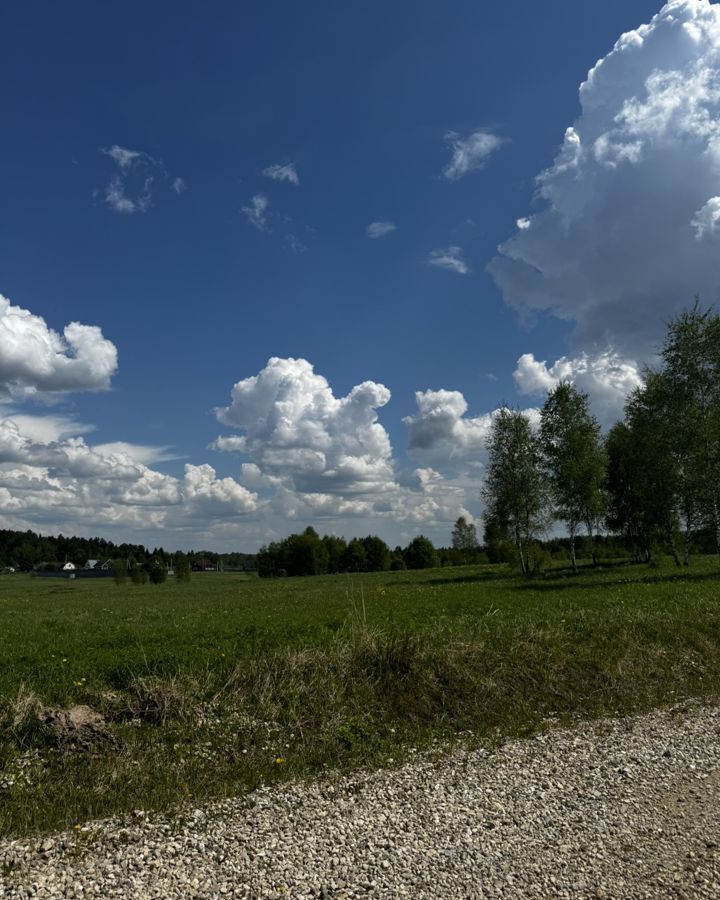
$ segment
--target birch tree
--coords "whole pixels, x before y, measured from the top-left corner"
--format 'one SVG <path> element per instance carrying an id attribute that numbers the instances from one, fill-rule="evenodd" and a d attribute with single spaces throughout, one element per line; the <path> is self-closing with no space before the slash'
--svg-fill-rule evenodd
<path id="1" fill-rule="evenodd" d="M 594 537 L 595 529 L 604 507 L 603 481 L 605 470 L 605 456 L 600 437 L 600 426 L 588 410 L 588 397 L 569 383 L 559 383 L 549 394 L 541 413 L 540 437 L 544 463 L 548 476 L 555 517 L 565 523 L 569 531 L 572 568 L 577 573 L 576 540 L 579 527 L 584 524 L 587 529 L 593 560 L 595 564 Z"/>
<path id="2" fill-rule="evenodd" d="M 515 545 L 523 574 L 529 574 L 528 553 L 532 542 L 546 525 L 547 495 L 546 484 L 542 467 L 539 440 L 533 432 L 529 419 L 521 411 L 503 407 L 495 415 L 488 441 L 489 460 L 482 495 L 486 505 L 486 515 Z"/>

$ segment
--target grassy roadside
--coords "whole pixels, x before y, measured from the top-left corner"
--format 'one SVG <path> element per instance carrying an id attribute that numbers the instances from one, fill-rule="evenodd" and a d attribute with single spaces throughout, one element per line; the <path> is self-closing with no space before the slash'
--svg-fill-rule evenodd
<path id="1" fill-rule="evenodd" d="M 720 582 L 716 560 L 702 560 L 686 574 L 671 568 L 622 567 L 585 571 L 575 579 L 560 571 L 543 580 L 527 582 L 493 567 L 249 582 L 230 575 L 207 575 L 184 585 L 142 586 L 7 578 L 0 581 L 0 616 L 5 632 L 0 659 L 0 834 L 15 834 L 49 829 L 134 808 L 167 808 L 175 803 L 237 793 L 263 782 L 312 774 L 325 768 L 380 765 L 468 730 L 481 740 L 536 731 L 551 714 L 561 719 L 642 710 L 683 697 L 720 695 Z M 80 703 L 103 714 L 111 740 L 84 752 L 66 752 L 39 719 L 42 708 L 68 708 Z"/>

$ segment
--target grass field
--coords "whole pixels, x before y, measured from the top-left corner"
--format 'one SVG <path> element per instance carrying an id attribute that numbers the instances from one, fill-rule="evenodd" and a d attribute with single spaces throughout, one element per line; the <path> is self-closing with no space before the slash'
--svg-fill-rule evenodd
<path id="1" fill-rule="evenodd" d="M 472 740 L 490 741 L 543 728 L 549 717 L 560 719 L 639 710 L 685 697 L 720 695 L 720 582 L 717 559 L 703 559 L 683 573 L 666 563 L 655 569 L 627 565 L 583 570 L 577 578 L 560 569 L 543 579 L 525 581 L 499 566 L 268 581 L 213 573 L 196 576 L 188 584 L 116 585 L 111 581 L 72 581 L 12 576 L 0 578 L 0 833 L 13 834 L 70 826 L 85 819 L 137 808 L 168 808 L 178 803 L 237 793 L 264 782 L 316 773 L 326 768 L 391 764 L 412 752 L 472 731 Z M 43 707 L 66 708 L 84 704 L 103 714 L 115 743 L 70 753 L 41 722 Z"/>

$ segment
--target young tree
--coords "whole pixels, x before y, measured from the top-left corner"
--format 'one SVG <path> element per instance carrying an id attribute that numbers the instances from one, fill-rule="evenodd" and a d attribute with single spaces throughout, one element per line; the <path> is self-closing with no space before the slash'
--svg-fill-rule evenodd
<path id="1" fill-rule="evenodd" d="M 544 462 L 549 481 L 555 516 L 567 524 L 570 540 L 570 552 L 573 571 L 577 573 L 576 538 L 579 525 L 584 523 L 587 529 L 593 560 L 596 564 L 593 536 L 604 507 L 603 480 L 605 472 L 605 456 L 600 437 L 600 426 L 588 410 L 588 397 L 569 383 L 563 381 L 549 393 L 541 413 L 540 437 Z"/>
<path id="2" fill-rule="evenodd" d="M 175 555 L 174 566 L 175 577 L 177 582 L 189 582 L 191 577 L 191 567 L 189 557 L 182 553 L 178 553 Z"/>
<path id="3" fill-rule="evenodd" d="M 531 542 L 546 525 L 547 490 L 541 462 L 539 442 L 526 415 L 518 410 L 502 407 L 494 418 L 488 443 L 489 457 L 486 479 L 482 491 L 488 518 L 515 544 L 523 574 L 529 574 L 528 552 Z"/>
<path id="4" fill-rule="evenodd" d="M 160 584 L 165 582 L 167 577 L 167 569 L 164 561 L 161 557 L 157 556 L 147 564 L 147 572 L 149 579 L 152 584 Z"/>
<path id="5" fill-rule="evenodd" d="M 457 520 L 454 525 L 452 532 L 452 547 L 461 554 L 464 564 L 468 563 L 468 556 L 478 549 L 478 542 L 476 528 L 473 523 L 468 523 L 465 517 L 461 516 Z"/>
<path id="6" fill-rule="evenodd" d="M 127 580 L 127 560 L 119 558 L 112 561 L 112 567 L 113 577 L 116 585 L 123 585 Z"/>

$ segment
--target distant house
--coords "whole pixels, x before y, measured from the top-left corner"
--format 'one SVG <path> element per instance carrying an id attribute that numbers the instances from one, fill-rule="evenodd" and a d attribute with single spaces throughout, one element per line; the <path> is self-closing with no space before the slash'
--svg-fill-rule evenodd
<path id="1" fill-rule="evenodd" d="M 77 567 L 74 563 L 70 562 L 66 562 L 62 567 L 62 571 L 76 571 Z"/>
<path id="2" fill-rule="evenodd" d="M 192 560 L 191 567 L 192 571 L 197 572 L 212 572 L 216 571 L 216 565 L 212 560 L 205 558 L 197 558 Z"/>
<path id="3" fill-rule="evenodd" d="M 88 559 L 85 564 L 84 567 L 85 570 L 91 570 L 96 568 L 99 564 L 99 560 L 95 559 Z"/>

